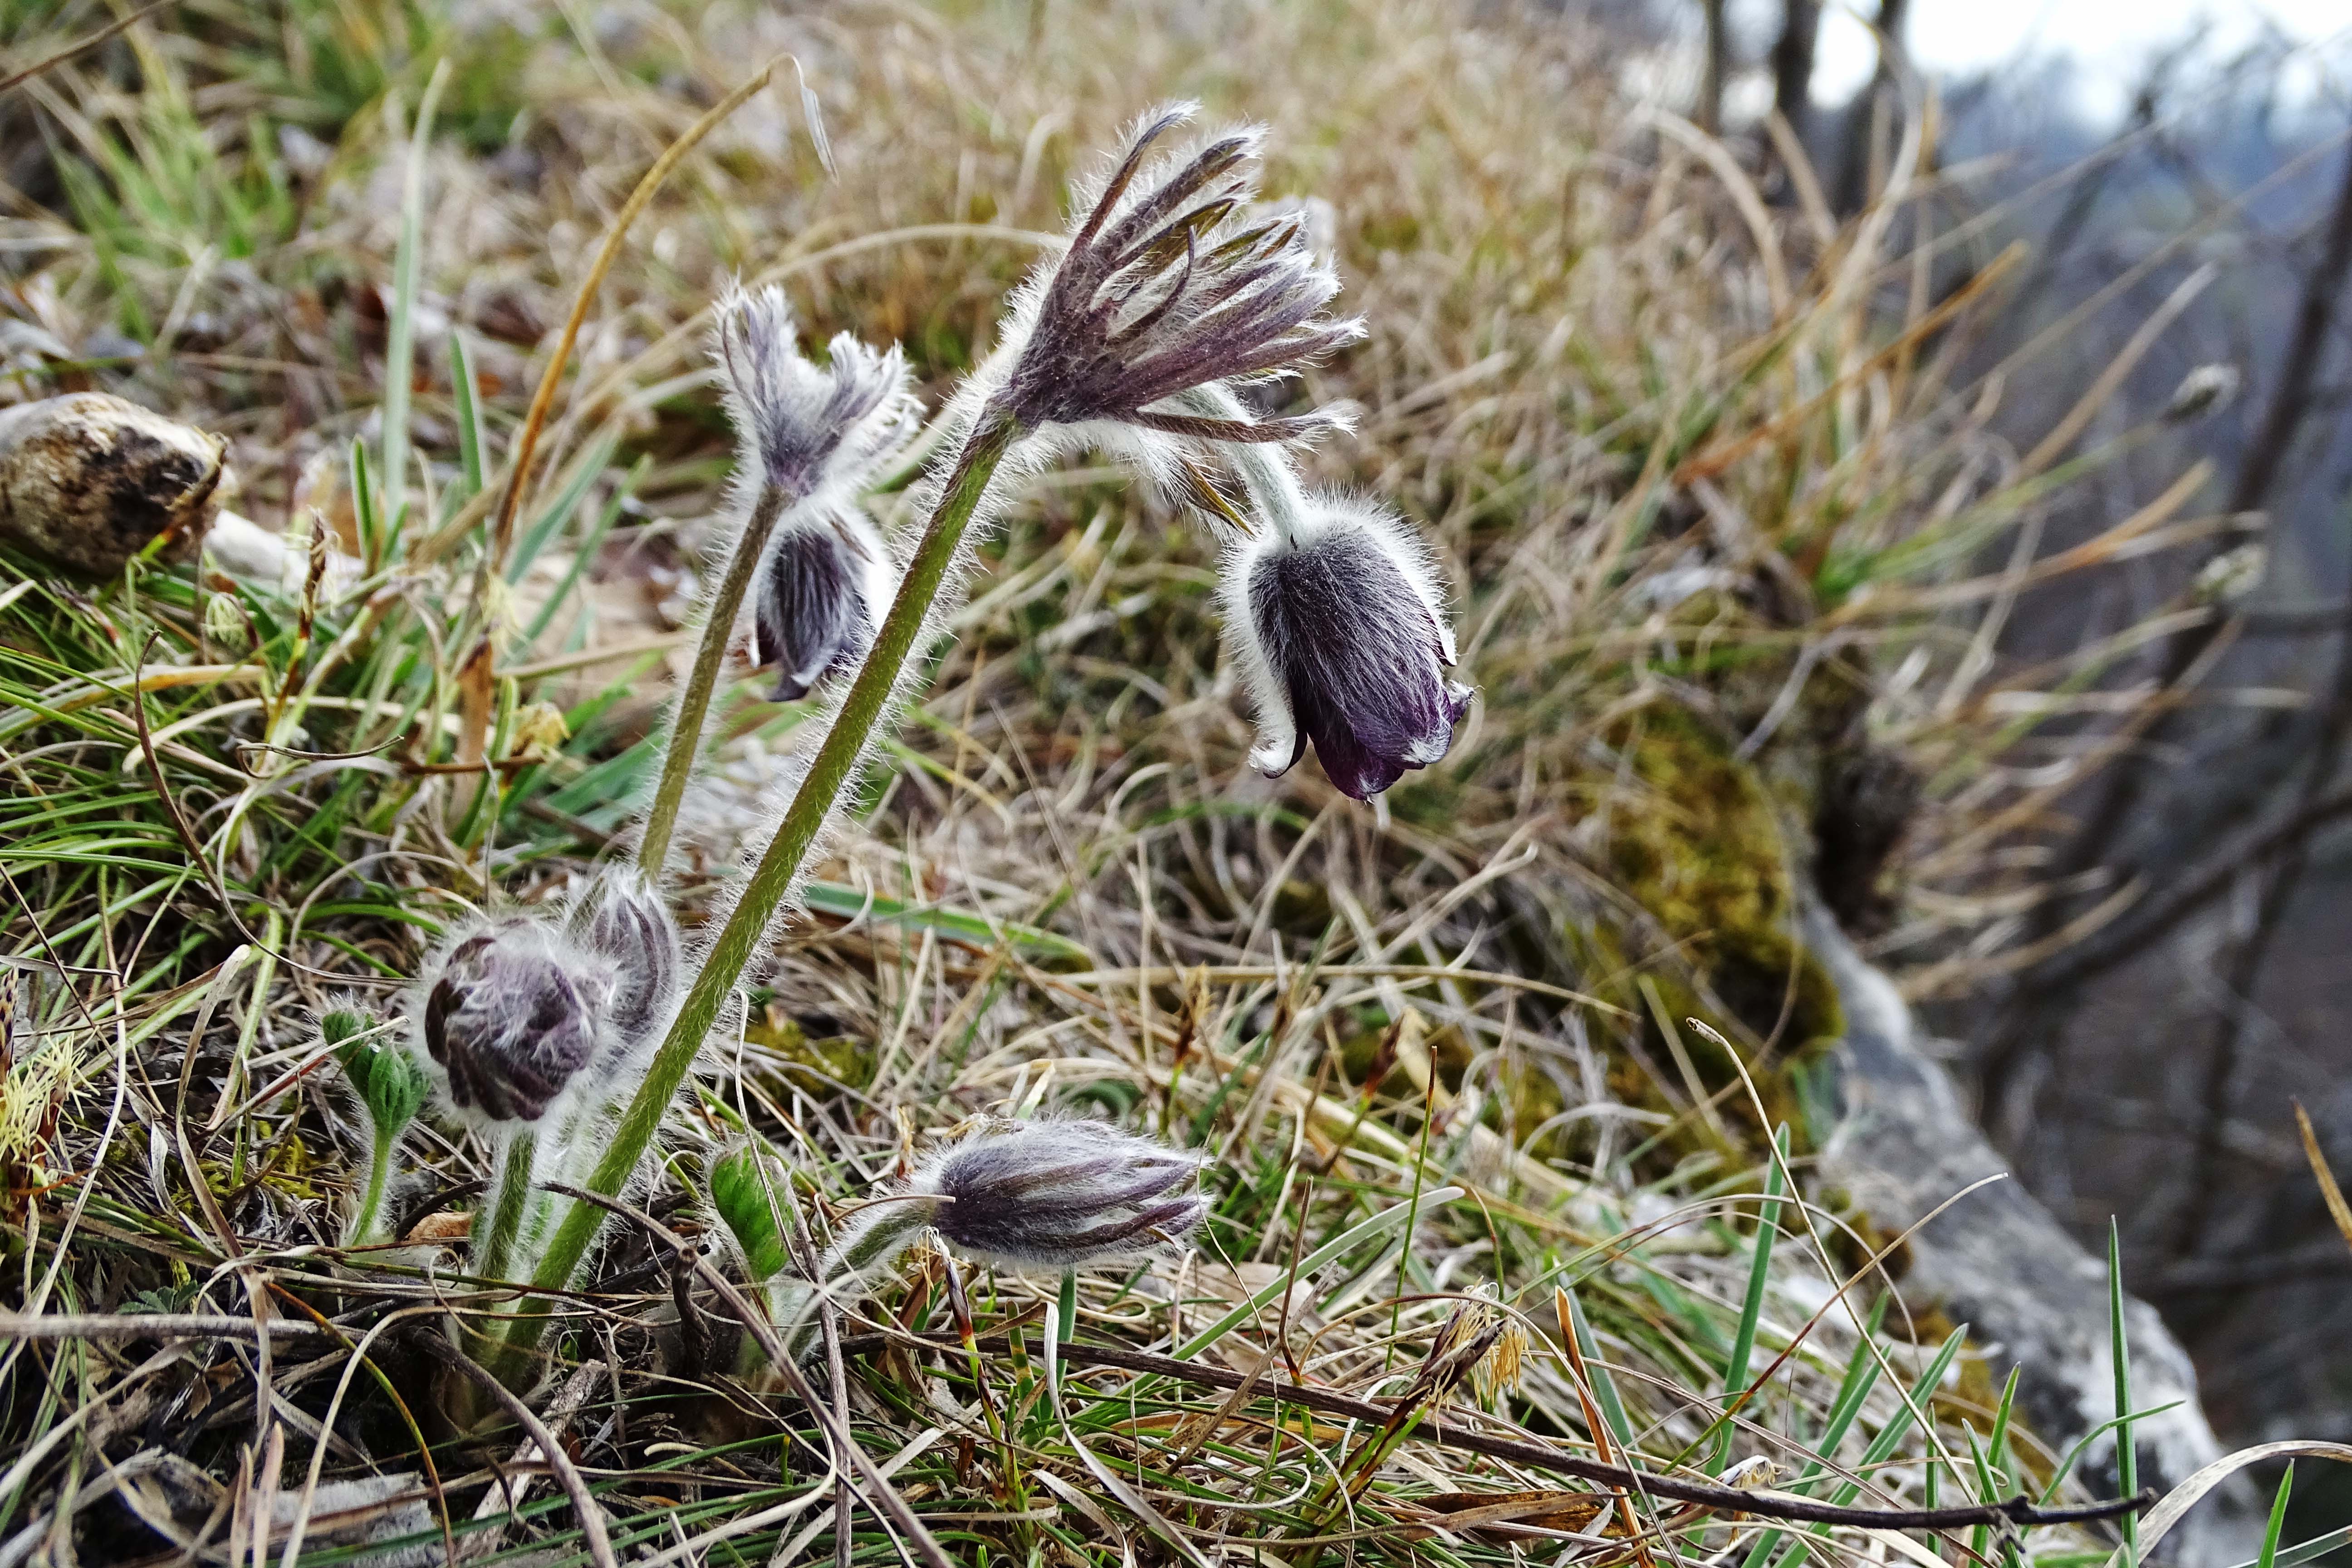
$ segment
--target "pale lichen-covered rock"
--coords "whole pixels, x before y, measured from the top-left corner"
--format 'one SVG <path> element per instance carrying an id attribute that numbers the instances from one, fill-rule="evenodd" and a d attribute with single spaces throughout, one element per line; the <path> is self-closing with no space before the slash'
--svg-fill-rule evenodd
<path id="1" fill-rule="evenodd" d="M 210 523 L 225 470 L 222 438 L 105 393 L 75 393 L 0 409 L 0 542 L 89 578 L 110 576 L 160 537 L 169 560 L 191 555 Z"/>
<path id="2" fill-rule="evenodd" d="M 1842 998 L 1846 1028 L 1832 1055 L 1843 1112 L 1819 1159 L 1821 1187 L 1843 1193 L 1882 1232 L 1900 1233 L 1916 1225 L 1902 1287 L 1915 1307 L 1939 1306 L 1989 1354 L 1996 1384 L 2019 1365 L 2021 1412 L 2036 1436 L 2061 1452 L 2116 1415 L 2106 1264 L 2076 1243 L 2052 1213 L 2013 1179 L 1994 1181 L 1937 1212 L 1937 1207 L 2007 1165 L 1972 1121 L 1949 1075 L 1921 1048 L 1910 1011 L 1887 978 L 1860 957 L 1833 922 L 1816 908 L 1805 919 L 1807 946 L 1830 973 Z M 2165 1491 L 2222 1455 L 2200 1405 L 2193 1363 L 2151 1306 L 2126 1300 L 2133 1406 L 2152 1413 L 2134 1422 L 2140 1484 Z M 2194 1568 L 2243 1562 L 2259 1542 L 2243 1483 L 2221 1487 L 2166 1538 L 2163 1560 Z M 2095 1488 L 2116 1483 L 2116 1445 L 2104 1434 L 2086 1449 L 2082 1471 Z"/>

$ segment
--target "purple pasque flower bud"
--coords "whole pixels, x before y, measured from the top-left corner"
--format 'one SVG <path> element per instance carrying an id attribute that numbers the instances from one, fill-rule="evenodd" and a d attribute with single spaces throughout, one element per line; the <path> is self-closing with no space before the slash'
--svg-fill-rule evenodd
<path id="1" fill-rule="evenodd" d="M 1196 113 L 1196 105 L 1178 104 L 1149 115 L 1130 132 L 1123 154 L 1075 226 L 1067 249 L 1016 294 L 1006 338 L 1012 363 L 991 395 L 1024 428 L 1112 421 L 1191 439 L 1286 441 L 1319 432 L 1334 422 L 1324 416 L 1252 421 L 1222 420 L 1152 405 L 1208 383 L 1256 381 L 1282 375 L 1361 335 L 1360 324 L 1323 315 L 1339 280 L 1312 253 L 1298 213 L 1260 219 L 1250 210 L 1263 132 L 1249 128 L 1211 137 L 1188 153 L 1151 161 L 1153 143 Z"/>
<path id="2" fill-rule="evenodd" d="M 636 868 L 616 866 L 606 869 L 573 910 L 570 923 L 576 941 L 604 964 L 611 995 L 604 1018 L 622 1045 L 634 1046 L 647 1040 L 677 994 L 683 956 L 681 939 L 668 907 Z"/>
<path id="3" fill-rule="evenodd" d="M 1423 546 L 1400 520 L 1372 505 L 1347 498 L 1301 494 L 1285 471 L 1278 483 L 1250 487 L 1272 524 L 1229 548 L 1222 585 L 1231 647 L 1256 708 L 1261 733 L 1251 763 L 1274 777 L 1296 764 L 1311 740 L 1327 776 L 1346 795 L 1366 800 L 1392 785 L 1405 772 L 1441 761 L 1474 693 L 1447 676 L 1456 653 L 1433 572 Z"/>
<path id="4" fill-rule="evenodd" d="M 609 1006 L 614 988 L 608 969 L 591 963 L 550 925 L 533 917 L 500 918 L 455 942 L 429 962 L 418 983 L 423 1005 L 412 1008 L 425 1051 L 444 1072 L 450 1102 L 495 1122 L 537 1121 L 595 1053 L 599 1041 L 598 1019 Z"/>
<path id="5" fill-rule="evenodd" d="M 828 514 L 813 506 L 797 508 L 782 518 L 764 554 L 753 594 L 756 615 L 755 656 L 759 663 L 777 665 L 773 700 L 799 700 L 829 672 L 853 672 L 866 654 L 897 590 L 898 570 L 877 531 L 859 509 L 846 503 Z"/>
<path id="6" fill-rule="evenodd" d="M 853 498 L 876 471 L 903 450 L 919 427 L 921 407 L 909 390 L 909 373 L 899 347 L 877 351 L 847 333 L 839 334 L 828 345 L 829 363 L 820 367 L 801 354 L 790 304 L 782 289 L 771 285 L 751 292 L 731 285 L 719 302 L 717 351 L 730 414 L 744 447 L 740 473 L 782 493 L 792 506 L 825 495 Z"/>
<path id="7" fill-rule="evenodd" d="M 918 1169 L 909 1191 L 944 1200 L 929 1217 L 937 1232 L 958 1249 L 978 1258 L 1019 1267 L 1069 1268 L 1134 1255 L 1184 1237 L 1206 1215 L 1208 1200 L 1189 1188 L 1201 1164 L 1196 1157 L 1092 1121 L 1015 1122 L 1012 1131 L 985 1131 L 947 1148 Z"/>

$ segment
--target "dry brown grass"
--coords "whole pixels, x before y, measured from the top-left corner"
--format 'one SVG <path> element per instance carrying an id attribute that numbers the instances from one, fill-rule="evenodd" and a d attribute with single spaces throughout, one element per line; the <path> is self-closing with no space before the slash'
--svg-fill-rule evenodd
<path id="1" fill-rule="evenodd" d="M 1856 226 L 1764 206 L 1739 155 L 1640 110 L 1615 90 L 1601 40 L 1529 16 L 1432 0 L 1129 6 L 578 7 L 517 48 L 493 20 L 439 27 L 459 58 L 499 62 L 489 81 L 462 65 L 457 101 L 509 95 L 524 116 L 496 157 L 436 142 L 426 172 L 415 439 L 446 491 L 457 468 L 451 331 L 462 330 L 492 405 L 494 463 L 610 214 L 654 153 L 759 60 L 793 50 L 808 69 L 841 175 L 831 181 L 772 91 L 723 125 L 636 229 L 589 321 L 539 498 L 593 476 L 520 600 L 555 613 L 517 693 L 571 707 L 582 732 L 520 784 L 493 861 L 505 896 L 558 890 L 623 817 L 658 693 L 627 648 L 665 636 L 729 449 L 701 357 L 715 283 L 776 278 L 808 319 L 906 343 L 941 395 L 986 348 L 1001 293 L 1058 226 L 1065 179 L 1153 100 L 1192 94 L 1275 128 L 1272 188 L 1323 203 L 1354 307 L 1371 329 L 1310 393 L 1362 407 L 1362 431 L 1316 458 L 1421 520 L 1438 543 L 1482 698 L 1448 763 L 1360 808 L 1310 767 L 1269 784 L 1244 768 L 1248 717 L 1222 666 L 1212 546 L 1105 469 L 1036 481 L 989 552 L 930 696 L 838 864 L 834 912 L 793 929 L 713 1081 L 677 1119 L 662 1212 L 687 1214 L 703 1157 L 740 1125 L 772 1138 L 833 1204 L 887 1176 L 918 1138 L 980 1111 L 1092 1105 L 1213 1148 L 1226 1184 L 1205 1251 L 1134 1280 L 1087 1282 L 1087 1331 L 1126 1342 L 1181 1342 L 1362 1215 L 1450 1180 L 1475 1196 L 1423 1215 L 1402 1258 L 1383 1243 L 1341 1258 L 1216 1352 L 1244 1370 L 1265 1348 L 1358 1392 L 1408 1373 L 1472 1279 L 1489 1279 L 1539 1331 L 1574 1283 L 1631 1417 L 1617 1440 L 1664 1463 L 1713 1419 L 1750 1248 L 1759 1120 L 1808 1126 L 1811 1052 L 1841 1015 L 1826 978 L 1791 935 L 1801 901 L 1822 889 L 1924 992 L 1985 973 L 2031 898 L 2034 830 L 2086 759 L 2020 759 L 2083 668 L 2013 672 L 1998 656 L 2006 607 L 2033 565 L 2036 505 L 2085 467 L 2061 442 L 2020 455 L 1987 433 L 1995 388 L 1954 384 L 1971 313 L 1999 285 L 1936 262 L 1934 179 L 1890 191 Z M 296 965 L 217 967 L 235 941 L 213 889 L 187 879 L 110 904 L 105 879 L 28 853 L 9 866 L 46 938 L 87 945 L 109 980 L 49 985 L 45 1026 L 83 1054 L 65 1131 L 21 1156 L 36 1171 L 89 1173 L 65 1282 L 23 1303 L 113 1306 L 142 1289 L 196 1310 L 242 1310 L 263 1253 L 329 1310 L 365 1313 L 423 1282 L 329 1270 L 314 1238 L 332 1237 L 349 1117 L 311 1088 L 222 1119 L 232 1236 L 173 1217 L 184 1183 L 108 1111 L 120 1081 L 159 1128 L 316 1059 L 307 1025 L 337 981 L 414 963 L 420 931 L 481 895 L 463 792 L 424 777 L 367 779 L 320 855 L 277 855 L 302 826 L 221 776 L 235 716 L 199 701 L 157 715 L 193 759 L 165 769 L 205 832 L 253 808 L 256 837 L 207 840 L 249 923 L 324 899 Z M 10 310 L 79 345 L 115 320 L 167 328 L 177 352 L 102 374 L 232 436 L 254 516 L 316 508 L 350 532 L 344 454 L 369 429 L 399 224 L 401 110 L 422 72 L 341 127 L 331 158 L 291 187 L 285 229 L 245 258 L 207 251 L 206 181 L 289 167 L 247 113 L 293 115 L 252 63 L 273 38 L 226 11 L 178 37 L 135 27 L 148 91 L 121 92 L 103 57 L 51 72 L 40 110 L 79 145 L 110 129 L 163 140 L 179 82 L 215 160 L 142 211 L 145 249 L 105 239 L 88 204 L 71 219 L 17 202 Z M 624 1474 L 607 1503 L 648 1548 L 756 1513 L 801 1485 L 680 1357 L 667 1264 L 639 1239 L 617 1246 L 577 1318 L 576 1354 L 612 1366 L 614 1398 L 578 1415 L 585 1452 Z M 1347 1528 L 1295 1504 L 1340 1437 L 1211 1416 L 1222 1396 L 1096 1386 L 1082 1394 L 1088 1437 L 1150 1483 L 1191 1538 Z M 910 1462 L 907 1495 L 992 1499 L 957 1528 L 996 1551 L 1157 1550 L 1129 1517 L 1096 1528 L 1091 1472 L 1018 1354 L 988 1369 L 994 1397 L 1029 1424 L 1003 1453 L 933 1436 Z M 1916 1368 L 1832 1313 L 1793 1353 L 1738 1449 L 1802 1455 L 1850 1357 L 1886 1373 L 1843 1463 L 1903 1408 L 1885 1386 Z M 769 759 L 802 739 L 742 688 L 739 741 L 688 823 L 703 869 L 688 912 L 731 873 Z M 5 632 L 46 703 L 111 657 L 83 619 L 133 612 L 185 633 L 196 611 L 24 597 Z M 877 1363 L 858 1415 L 883 1456 L 934 1423 L 979 1430 L 961 1361 Z M 1363 1504 L 1359 1551 L 1407 1552 L 1412 1496 L 1550 1484 L 1409 1447 Z M 1817 1214 L 1787 1230 L 1763 1349 L 1775 1355 L 1868 1247 Z M 1989 1426 L 1977 1362 L 1870 1495 L 1916 1496 L 1933 1451 L 1947 1487 L 1974 1486 L 1954 1421 Z M 1487 1422 L 1590 1432 L 1576 1378 L 1552 1340 Z M 383 589 L 429 668 L 462 579 L 460 552 Z M 118 769 L 138 741 L 113 730 L 34 731 L 42 752 L 11 752 L 18 776 Z M 2078 562 L 2193 536 L 2185 487 Z M 1721 1553 L 1756 1530 L 1642 1510 L 1647 1544 Z M 584 520 L 625 494 L 625 520 L 583 586 L 566 575 Z M 417 1153 L 449 1185 L 480 1178 L 480 1152 L 454 1132 Z M 307 812 L 367 771 L 323 765 L 274 793 Z M 391 735 L 313 714 L 308 745 L 362 752 Z M 228 1433 L 160 1395 L 145 1408 L 222 1455 Z M 124 951 L 150 941 L 173 962 L 133 1002 Z M 22 1398 L 86 1373 L 14 1353 Z M 982 1318 L 1018 1314 L 1033 1286 L 995 1280 Z M 397 1423 L 382 1406 L 371 1442 L 395 1462 Z M 878 1304 L 911 1315 L 936 1272 Z"/>

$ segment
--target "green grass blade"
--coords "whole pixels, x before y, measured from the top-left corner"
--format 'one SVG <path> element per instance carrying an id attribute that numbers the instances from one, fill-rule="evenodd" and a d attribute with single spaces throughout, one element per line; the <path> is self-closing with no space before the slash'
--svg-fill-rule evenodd
<path id="1" fill-rule="evenodd" d="M 1295 1273 L 1303 1279 L 1366 1242 L 1402 1225 L 1414 1213 L 1414 1203 L 1400 1203 L 1347 1229 L 1301 1260 Z M 1234 1308 L 1172 1353 L 1179 1360 L 1190 1360 L 1254 1317 L 1293 1285 L 1287 1270 Z M 1420 1205 L 1433 1210 L 1464 1194 L 1462 1188 L 1447 1185 L 1420 1195 Z"/>
<path id="2" fill-rule="evenodd" d="M 2128 1498 L 2138 1490 L 2136 1447 L 2133 1431 L 2127 1334 L 2124 1294 L 2121 1282 L 2119 1227 L 2111 1216 L 2108 1253 L 2108 1279 L 2115 1405 L 2116 1421 L 2116 1444 L 2119 1492 Z M 2137 1514 L 2126 1513 L 2122 1520 L 2126 1564 L 2137 1562 Z"/>

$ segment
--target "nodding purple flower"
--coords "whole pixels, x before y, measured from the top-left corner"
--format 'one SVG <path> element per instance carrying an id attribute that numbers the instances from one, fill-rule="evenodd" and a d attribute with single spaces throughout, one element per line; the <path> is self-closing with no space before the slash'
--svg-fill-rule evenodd
<path id="1" fill-rule="evenodd" d="M 1326 774 L 1345 795 L 1366 800 L 1392 785 L 1405 772 L 1441 761 L 1474 693 L 1447 676 L 1456 653 L 1433 571 L 1420 543 L 1399 521 L 1377 508 L 1342 498 L 1301 495 L 1285 469 L 1278 483 L 1251 486 L 1262 508 L 1272 493 L 1271 526 L 1243 541 L 1228 552 L 1223 586 L 1231 644 L 1257 710 L 1261 737 L 1250 761 L 1275 777 L 1297 763 L 1311 740 Z"/>
<path id="2" fill-rule="evenodd" d="M 501 919 L 461 940 L 429 963 L 419 984 L 424 997 L 418 1025 L 425 1049 L 446 1074 L 449 1099 L 459 1110 L 476 1110 L 491 1122 L 537 1121 L 597 1051 L 600 1017 L 610 1005 L 614 983 L 544 922 L 525 916 Z"/>
<path id="3" fill-rule="evenodd" d="M 908 370 L 899 347 L 877 351 L 847 333 L 837 335 L 828 347 L 829 363 L 821 367 L 801 354 L 792 310 L 782 289 L 771 285 L 751 293 L 732 286 L 719 301 L 717 349 L 730 411 L 744 447 L 740 471 L 781 492 L 792 506 L 824 495 L 851 498 L 877 470 L 904 449 L 919 424 L 920 406 L 908 389 Z"/>
<path id="4" fill-rule="evenodd" d="M 770 286 L 753 294 L 732 289 L 721 302 L 718 351 L 743 451 L 739 471 L 752 495 L 739 495 L 738 506 L 769 530 L 753 591 L 756 661 L 777 666 L 776 700 L 799 699 L 829 671 L 851 669 L 863 657 L 897 587 L 897 571 L 887 548 L 859 503 L 863 491 L 881 468 L 902 452 L 917 429 L 921 407 L 908 390 L 908 371 L 898 347 L 877 352 L 845 333 L 832 341 L 829 364 L 821 368 L 801 355 L 788 303 L 781 290 Z"/>
<path id="5" fill-rule="evenodd" d="M 1125 152 L 1081 216 L 1061 258 L 1025 284 L 1015 302 L 1006 342 L 1018 346 L 993 397 L 1024 428 L 1114 421 L 1187 439 L 1287 441 L 1312 435 L 1337 423 L 1328 415 L 1244 421 L 1212 418 L 1153 405 L 1210 382 L 1244 383 L 1279 377 L 1361 335 L 1360 325 L 1322 314 L 1339 282 L 1312 254 L 1299 213 L 1260 218 L 1250 210 L 1263 132 L 1252 128 L 1213 136 L 1187 154 L 1151 161 L 1154 142 L 1195 114 L 1195 106 L 1182 103 L 1149 115 L 1129 135 Z"/>
<path id="6" fill-rule="evenodd" d="M 864 658 L 897 589 L 898 573 L 887 548 L 872 523 L 856 507 L 845 506 L 825 515 L 812 507 L 797 508 L 780 521 L 762 561 L 753 595 L 756 613 L 755 657 L 760 665 L 775 664 L 778 677 L 771 696 L 777 701 L 798 700 L 830 672 L 850 673 Z"/>
<path id="7" fill-rule="evenodd" d="M 607 871 L 574 910 L 571 923 L 574 937 L 605 964 L 611 993 L 604 1018 L 622 1044 L 634 1047 L 649 1037 L 677 991 L 683 957 L 681 941 L 668 907 L 636 869 L 616 867 Z"/>

